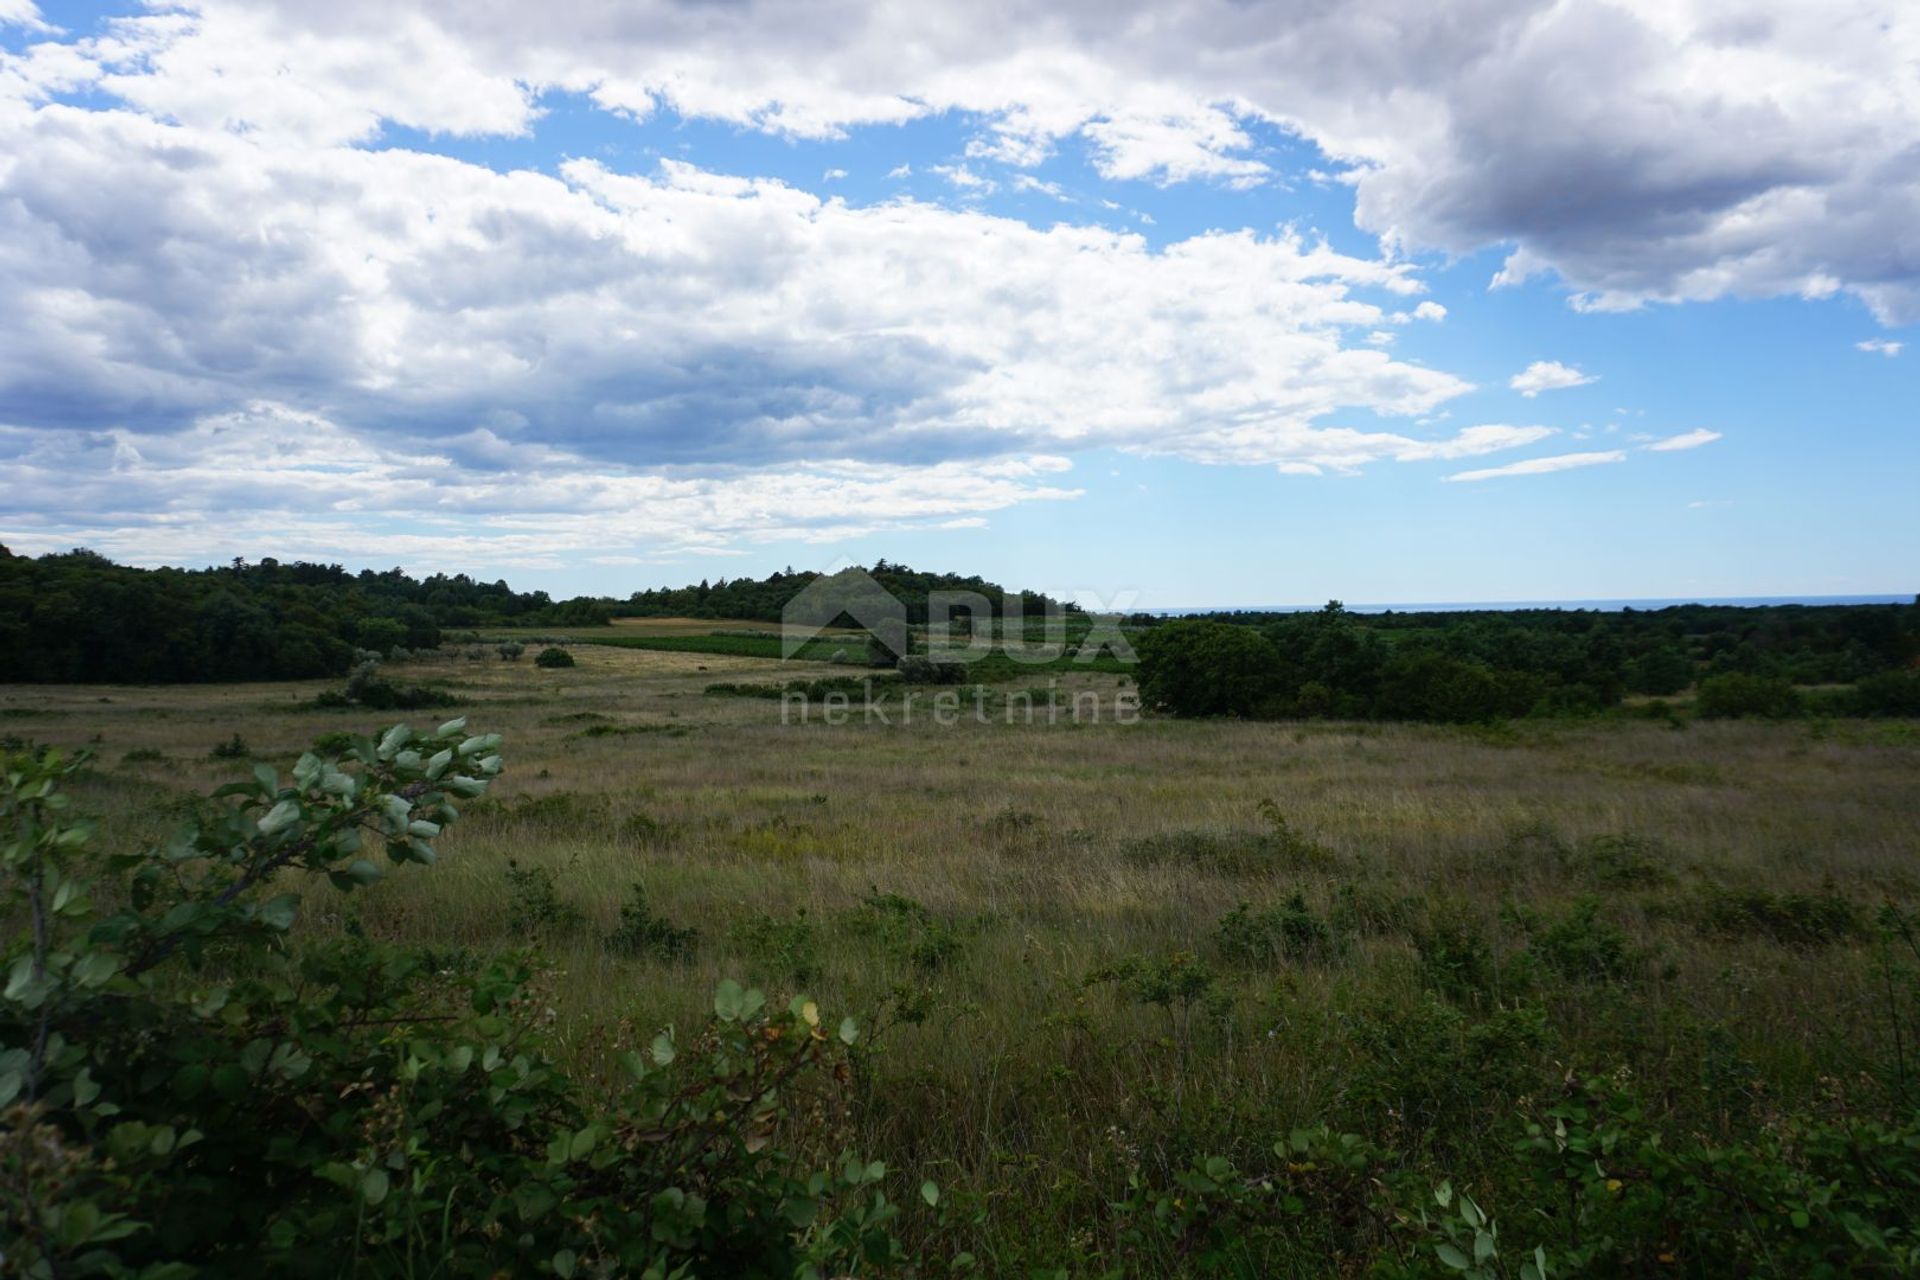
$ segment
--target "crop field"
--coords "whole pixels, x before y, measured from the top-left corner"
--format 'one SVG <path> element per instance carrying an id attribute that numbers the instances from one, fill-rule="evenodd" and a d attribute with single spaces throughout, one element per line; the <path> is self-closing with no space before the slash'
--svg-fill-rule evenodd
<path id="1" fill-rule="evenodd" d="M 538 946 L 537 992 L 561 1049 L 590 1073 L 608 1073 L 623 1036 L 696 1025 L 725 977 L 854 1017 L 864 1031 L 840 1113 L 819 1140 L 883 1156 L 903 1188 L 938 1184 L 939 1213 L 913 1198 L 897 1227 L 915 1254 L 985 1276 L 1358 1273 L 1415 1251 L 1413 1211 L 1379 1209 L 1381 1187 L 1469 1188 L 1511 1244 L 1573 1250 L 1563 1225 L 1515 1214 L 1526 1128 L 1600 1080 L 1633 1091 L 1641 1123 L 1677 1138 L 1748 1145 L 1787 1116 L 1828 1116 L 1917 1087 L 1910 955 L 1893 927 L 1920 894 L 1920 739 L 1913 722 L 1664 722 L 1620 717 L 1483 727 L 1115 719 L 1127 681 L 1106 672 L 1058 674 L 1061 691 L 1097 695 L 1099 722 L 994 702 L 988 715 L 800 724 L 778 700 L 710 695 L 706 685 L 846 676 L 845 668 L 673 648 L 655 644 L 576 644 L 571 670 L 497 661 L 418 667 L 455 691 L 474 730 L 504 734 L 505 773 L 440 841 L 438 866 L 403 867 L 351 897 L 306 884 L 299 935 L 355 934 L 488 953 Z M 0 735 L 92 749 L 96 761 L 71 790 L 105 848 L 161 839 L 204 792 L 265 762 L 284 768 L 318 735 L 375 729 L 368 712 L 300 710 L 322 684 L 0 688 Z M 1289 1134 L 1324 1126 L 1366 1145 L 1364 1178 L 1288 1150 Z M 1717 1273 L 1678 1245 L 1678 1271 Z M 211 758 L 238 731 L 248 758 Z M 1280 1198 L 1247 1217 L 1249 1187 Z"/>

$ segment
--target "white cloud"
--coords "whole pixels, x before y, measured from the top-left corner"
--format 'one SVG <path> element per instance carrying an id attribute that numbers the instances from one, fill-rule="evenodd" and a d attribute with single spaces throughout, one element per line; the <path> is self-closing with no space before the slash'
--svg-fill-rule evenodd
<path id="1" fill-rule="evenodd" d="M 910 163 L 902 163 L 889 170 L 887 177 L 891 179 L 898 179 L 912 176 L 913 170 Z"/>
<path id="2" fill-rule="evenodd" d="M 971 195 L 987 195 L 997 190 L 999 183 L 976 172 L 963 164 L 959 165 L 932 165 L 930 171 L 946 179 L 952 186 Z"/>
<path id="3" fill-rule="evenodd" d="M 835 167 L 827 169 L 823 174 L 822 180 L 828 182 L 840 180 L 849 177 L 847 169 Z"/>
<path id="4" fill-rule="evenodd" d="M 629 560 L 608 548 L 639 547 L 713 555 L 734 539 L 829 541 L 905 527 L 948 527 L 1021 502 L 1072 500 L 1080 491 L 1055 484 L 1069 464 L 1047 455 L 908 467 L 841 460 L 783 470 L 712 474 L 650 474 L 539 446 L 519 447 L 484 432 L 484 460 L 458 441 L 380 441 L 310 413 L 257 401 L 166 435 L 0 428 L 0 498 L 8 498 L 9 544 L 18 552 L 38 553 L 80 543 L 134 564 L 205 562 L 270 546 L 283 556 L 394 561 L 425 569 L 471 569 L 475 563 L 528 566 Z M 11 498 L 37 492 L 31 511 L 13 512 Z"/>
<path id="5" fill-rule="evenodd" d="M 1018 190 L 1044 195 L 1063 202 L 1071 202 L 1072 198 L 1058 183 L 1039 179 L 1030 174 L 1021 173 L 1013 176 L 1013 186 Z"/>
<path id="6" fill-rule="evenodd" d="M 1386 321 L 1380 298 L 1416 297 L 1421 286 L 1407 263 L 1350 257 L 1290 234 L 1210 233 L 1153 249 L 1138 235 L 1096 227 L 1048 227 L 907 200 L 857 208 L 775 182 L 717 175 L 671 159 L 643 177 L 576 159 L 555 176 L 487 168 L 405 150 L 273 145 L 261 135 L 159 123 L 131 113 L 13 106 L 0 117 L 0 415 L 16 424 L 0 475 L 0 514 L 32 536 L 176 557 L 211 528 L 185 512 L 223 510 L 234 540 L 343 522 L 347 511 L 399 513 L 401 497 L 436 519 L 478 521 L 505 555 L 533 555 L 509 513 L 524 509 L 549 545 L 625 555 L 564 515 L 631 502 L 649 513 L 603 524 L 607 534 L 671 542 L 682 527 L 711 542 L 989 510 L 1046 489 L 1027 473 L 977 485 L 1001 461 L 1106 447 L 1216 462 L 1354 469 L 1393 458 L 1454 457 L 1520 442 L 1476 427 L 1447 439 L 1329 424 L 1343 414 L 1420 419 L 1471 387 L 1463 379 L 1353 344 Z M 385 535 L 372 525 L 339 536 L 376 544 Z M 282 456 L 297 444 L 314 452 L 296 467 Z"/>
<path id="7" fill-rule="evenodd" d="M 1621 462 L 1626 459 L 1625 451 L 1608 451 L 1576 453 L 1531 459 L 1490 468 L 1460 472 L 1444 477 L 1448 482 L 1469 482 L 1511 476 L 1543 474 L 1594 465 Z"/>
<path id="8" fill-rule="evenodd" d="M 1721 433 L 1704 428 L 1700 428 L 1656 441 L 1644 446 L 1651 451 L 1676 451 L 1693 449 L 1724 438 Z"/>
<path id="9" fill-rule="evenodd" d="M 1358 223 L 1396 245 L 1462 252 L 1507 245 L 1503 282 L 1557 273 L 1589 309 L 1734 296 L 1855 294 L 1889 322 L 1920 315 L 1920 173 L 1911 148 L 1920 131 L 1920 19 L 1884 0 L 1610 0 L 1465 0 L 1465 7 L 1401 0 L 1267 7 L 1226 0 L 1167 0 L 1040 6 L 1009 0 L 930 0 L 920 5 L 795 5 L 753 0 L 717 8 L 648 0 L 613 6 L 566 0 L 535 8 L 485 0 L 406 13 L 381 0 L 191 0 L 118 23 L 98 83 L 157 115 L 201 126 L 262 132 L 305 145 L 370 136 L 383 119 L 444 133 L 517 132 L 530 126 L 540 88 L 585 92 L 605 108 L 643 117 L 665 108 L 775 133 L 815 138 L 957 110 L 977 117 L 976 158 L 1031 167 L 1068 136 L 1085 138 L 1104 173 L 1122 179 L 1256 183 L 1269 177 L 1255 130 L 1273 125 L 1316 142 L 1356 193 Z M 0 0 L 16 21 L 35 12 L 20 0 Z"/>
<path id="10" fill-rule="evenodd" d="M 55 34 L 59 29 L 46 22 L 33 0 L 0 0 L 0 27 L 15 26 L 37 33 Z"/>
<path id="11" fill-rule="evenodd" d="M 1589 384 L 1598 380 L 1596 376 L 1586 374 L 1577 368 L 1555 361 L 1535 361 L 1509 380 L 1509 387 L 1527 398 L 1535 397 L 1544 391 L 1566 389 Z"/>
<path id="12" fill-rule="evenodd" d="M 1879 354 L 1890 358 L 1899 355 L 1905 345 L 1901 341 L 1877 339 L 1867 339 L 1854 344 L 1858 350 L 1871 354 Z"/>

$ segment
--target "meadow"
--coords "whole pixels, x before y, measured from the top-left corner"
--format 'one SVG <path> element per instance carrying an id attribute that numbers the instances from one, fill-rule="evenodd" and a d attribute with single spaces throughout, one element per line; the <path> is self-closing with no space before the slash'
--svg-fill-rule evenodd
<path id="1" fill-rule="evenodd" d="M 622 1036 L 698 1024 L 727 977 L 857 1018 L 863 1032 L 837 1117 L 818 1141 L 883 1157 L 909 1205 L 897 1229 L 929 1275 L 1426 1274 L 1463 1221 L 1433 1190 L 1457 1187 L 1500 1221 L 1501 1255 L 1468 1261 L 1493 1276 L 1533 1254 L 1578 1260 L 1595 1245 L 1571 1215 L 1545 1216 L 1526 1152 L 1572 1108 L 1590 1107 L 1680 1142 L 1772 1151 L 1781 1125 L 1911 1106 L 1919 1064 L 1909 917 L 1920 883 L 1920 733 L 1912 721 L 1691 721 L 1621 715 L 1472 727 L 1311 722 L 989 720 L 784 724 L 779 701 L 707 694 L 709 684 L 844 677 L 844 666 L 581 642 L 567 670 L 521 661 L 423 661 L 392 673 L 446 683 L 476 731 L 503 734 L 506 771 L 440 840 L 437 867 L 403 867 L 351 897 L 307 885 L 295 937 L 357 936 L 490 953 L 537 947 L 536 995 L 560 1052 L 589 1073 L 610 1073 Z M 109 849 L 161 840 L 205 792 L 264 761 L 284 767 L 319 735 L 376 729 L 367 711 L 306 709 L 323 681 L 183 687 L 10 686 L 0 690 L 0 735 L 92 749 L 96 762 L 70 789 Z M 1627 1241 L 1598 1272 L 1735 1274 L 1680 1241 Z M 1112 705 L 1126 677 L 1067 671 L 1046 678 Z M 939 1187 L 938 1212 L 911 1195 L 924 1180 Z"/>

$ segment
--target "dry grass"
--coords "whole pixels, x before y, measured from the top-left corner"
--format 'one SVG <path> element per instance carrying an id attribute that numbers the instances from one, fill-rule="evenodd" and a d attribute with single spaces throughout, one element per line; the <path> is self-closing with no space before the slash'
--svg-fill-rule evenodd
<path id="1" fill-rule="evenodd" d="M 1604 992 L 1550 989 L 1538 995 L 1580 1055 L 1685 1055 L 1684 1028 L 1718 1025 L 1782 1093 L 1803 1089 L 1873 1046 L 1869 946 L 1854 942 L 1807 954 L 1755 937 L 1703 938 L 1687 906 L 1712 886 L 1845 895 L 1868 913 L 1881 899 L 1909 900 L 1920 876 L 1920 738 L 1909 724 L 1862 725 L 1823 733 L 1804 725 L 1702 724 L 1680 733 L 1655 723 L 1530 724 L 1502 733 L 1419 727 L 1146 721 L 1137 725 L 782 725 L 779 702 L 702 695 L 709 681 L 847 674 L 737 658 L 579 646 L 571 671 L 495 662 L 421 668 L 467 697 L 474 726 L 506 735 L 509 772 L 447 837 L 438 868 L 406 871 L 348 900 L 315 886 L 303 927 L 491 949 L 526 943 L 509 928 L 508 859 L 546 868 L 585 924 L 544 939 L 558 969 L 548 988 L 563 1034 L 577 1040 L 618 1014 L 665 1022 L 695 1018 L 715 980 L 729 974 L 792 990 L 784 956 L 740 927 L 761 919 L 810 922 L 818 971 L 805 985 L 826 1007 L 871 1013 L 896 986 L 936 988 L 938 1015 L 890 1033 L 860 1118 L 862 1143 L 956 1187 L 1066 1201 L 1101 1183 L 1109 1129 L 1232 1137 L 1254 1112 L 1262 1126 L 1313 1120 L 1339 1104 L 1346 1051 L 1327 1029 L 1364 1000 L 1417 998 L 1416 935 L 1443 917 L 1467 919 L 1508 951 L 1525 946 L 1527 920 L 1591 891 L 1653 960 L 1629 997 L 1641 1041 L 1626 1044 Z M 97 749 L 102 766 L 79 793 L 110 841 L 153 838 L 179 817 L 178 799 L 247 767 L 207 757 L 237 727 L 260 760 L 284 763 L 320 732 L 370 728 L 362 715 L 294 710 L 320 686 L 270 686 L 0 689 L 0 732 Z M 1359 937 L 1337 962 L 1222 974 L 1228 1020 L 1198 1030 L 1083 982 L 1089 972 L 1129 955 L 1209 954 L 1211 929 L 1236 902 L 1272 903 L 1297 888 L 1323 911 L 1346 889 L 1404 907 L 1408 922 Z M 958 938 L 950 961 L 930 972 L 858 928 L 860 900 L 874 889 L 918 899 Z M 1140 854 L 1143 837 L 1255 839 L 1266 800 L 1318 854 L 1241 866 Z M 610 956 L 599 944 L 635 880 L 663 915 L 702 934 L 689 964 Z M 1574 854 L 1598 836 L 1647 841 L 1655 881 L 1612 888 L 1584 878 Z M 1077 681 L 1112 694 L 1112 676 Z"/>

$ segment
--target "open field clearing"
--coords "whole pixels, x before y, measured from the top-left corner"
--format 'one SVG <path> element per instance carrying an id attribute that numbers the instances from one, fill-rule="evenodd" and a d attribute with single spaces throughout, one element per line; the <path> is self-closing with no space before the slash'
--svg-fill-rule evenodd
<path id="1" fill-rule="evenodd" d="M 1821 723 L 1545 721 L 1498 728 L 1111 719 L 1119 677 L 1068 675 L 1058 687 L 1101 694 L 1101 724 L 1009 723 L 997 699 L 988 722 L 914 723 L 784 724 L 779 700 L 703 694 L 706 684 L 848 676 L 847 668 L 578 644 L 569 671 L 496 661 L 418 666 L 469 701 L 452 713 L 505 737 L 506 772 L 439 843 L 439 866 L 401 869 L 350 898 L 310 885 L 298 930 L 309 938 L 344 932 L 488 953 L 538 942 L 546 969 L 536 986 L 566 1050 L 593 1071 L 610 1070 L 615 1027 L 693 1026 L 726 976 L 787 996 L 800 990 L 869 1028 L 840 1136 L 918 1181 L 936 1180 L 952 1213 L 902 1220 L 907 1239 L 930 1255 L 972 1254 L 982 1274 L 1169 1274 L 1195 1268 L 1191 1225 L 1144 1233 L 1117 1205 L 1211 1156 L 1263 1171 L 1290 1129 L 1326 1124 L 1381 1144 L 1401 1172 L 1471 1187 L 1496 1212 L 1512 1135 L 1587 1072 L 1631 1081 L 1660 1126 L 1732 1142 L 1788 1113 L 1825 1113 L 1910 1084 L 1914 1009 L 1890 982 L 1875 914 L 1920 894 L 1920 735 L 1911 721 Z M 0 733 L 95 750 L 98 763 L 72 790 L 108 847 L 158 839 L 189 811 L 187 799 L 252 767 L 209 755 L 238 728 L 253 759 L 284 767 L 318 734 L 373 729 L 368 713 L 297 710 L 322 684 L 150 688 L 57 686 L 0 689 Z M 1390 1225 L 1319 1222 L 1268 1235 L 1236 1228 L 1248 1275 L 1356 1270 L 1391 1244 Z M 1515 1220 L 1516 1240 L 1547 1228 Z"/>

